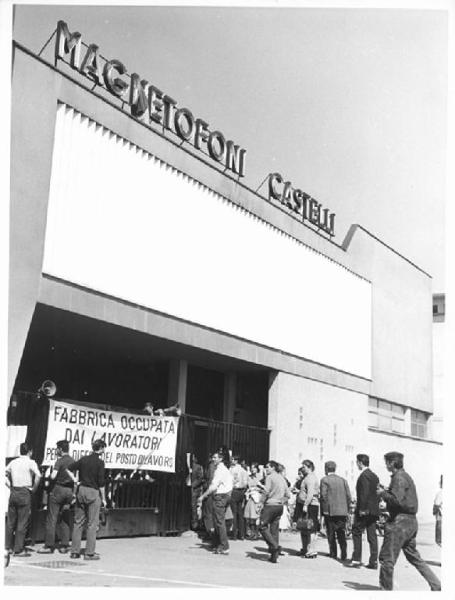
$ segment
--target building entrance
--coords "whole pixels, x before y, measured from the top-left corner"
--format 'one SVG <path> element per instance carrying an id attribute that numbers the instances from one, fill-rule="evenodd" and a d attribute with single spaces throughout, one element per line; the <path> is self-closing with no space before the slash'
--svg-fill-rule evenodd
<path id="1" fill-rule="evenodd" d="M 184 530 L 190 526 L 190 489 L 186 484 L 188 474 L 187 455 L 195 452 L 203 464 L 220 445 L 225 445 L 248 461 L 264 462 L 268 459 L 269 435 L 267 428 L 268 372 L 260 367 L 161 339 L 99 320 L 38 304 L 29 331 L 8 412 L 8 424 L 27 426 L 27 440 L 34 446 L 36 462 L 41 463 L 46 438 L 48 407 L 38 400 L 36 392 L 44 380 L 50 379 L 58 385 L 55 399 L 113 409 L 118 408 L 136 413 L 141 412 L 146 402 L 152 402 L 156 408 L 172 405 L 176 395 L 183 399 L 183 412 L 179 422 L 175 467 L 175 473 L 149 472 L 150 477 L 129 471 L 108 473 L 108 486 L 110 501 L 106 522 L 100 530 L 100 536 L 134 535 L 152 533 L 167 534 Z M 44 525 L 45 481 L 43 477 L 42 489 L 36 498 L 34 537 L 37 542 L 41 539 Z"/>

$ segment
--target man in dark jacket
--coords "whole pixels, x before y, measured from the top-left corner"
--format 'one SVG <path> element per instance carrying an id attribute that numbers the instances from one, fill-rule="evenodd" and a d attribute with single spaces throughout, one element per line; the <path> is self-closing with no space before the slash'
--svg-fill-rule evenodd
<path id="1" fill-rule="evenodd" d="M 379 503 L 377 493 L 377 487 L 379 483 L 379 479 L 375 473 L 369 469 L 369 457 L 365 454 L 357 454 L 357 466 L 361 472 L 356 483 L 356 491 L 357 501 L 352 532 L 353 544 L 353 553 L 350 566 L 355 567 L 361 567 L 362 545 L 362 535 L 365 530 L 367 531 L 367 538 L 370 550 L 370 555 L 369 562 L 366 567 L 372 569 L 377 569 L 378 546 L 376 528 L 376 524 L 379 514 Z"/>
<path id="2" fill-rule="evenodd" d="M 320 491 L 321 509 L 324 516 L 327 530 L 327 535 L 329 546 L 329 553 L 331 558 L 337 558 L 337 547 L 336 540 L 338 540 L 341 553 L 341 560 L 346 560 L 347 556 L 347 548 L 345 528 L 351 500 L 351 495 L 347 481 L 335 473 L 336 465 L 335 461 L 327 461 L 325 464 L 325 470 L 326 476 L 321 479 L 320 486 Z"/>
<path id="3" fill-rule="evenodd" d="M 76 497 L 76 502 L 70 558 L 79 558 L 81 553 L 81 545 L 82 531 L 86 525 L 86 544 L 84 560 L 98 560 L 101 556 L 95 552 L 96 540 L 96 533 L 99 522 L 100 505 L 105 504 L 105 471 L 104 462 L 100 456 L 104 451 L 106 444 L 103 439 L 96 439 L 92 444 L 92 453 L 83 457 L 69 466 L 67 470 L 67 474 L 79 472 L 79 485 Z"/>
<path id="4" fill-rule="evenodd" d="M 191 522 L 191 528 L 195 531 L 199 529 L 200 519 L 198 515 L 198 502 L 199 498 L 203 492 L 204 476 L 203 468 L 195 454 L 192 454 L 192 461 L 190 478 L 191 492 L 192 515 Z"/>
<path id="5" fill-rule="evenodd" d="M 390 452 L 384 455 L 386 468 L 392 474 L 390 486 L 387 490 L 382 486 L 378 485 L 378 495 L 385 500 L 390 517 L 390 521 L 386 523 L 383 542 L 379 557 L 380 567 L 379 582 L 382 590 L 392 590 L 394 567 L 401 549 L 409 563 L 413 565 L 426 580 L 432 591 L 441 591 L 441 582 L 420 555 L 416 548 L 416 537 L 418 529 L 416 515 L 418 507 L 417 495 L 415 485 L 411 477 L 403 470 L 403 454 L 396 452 Z"/>

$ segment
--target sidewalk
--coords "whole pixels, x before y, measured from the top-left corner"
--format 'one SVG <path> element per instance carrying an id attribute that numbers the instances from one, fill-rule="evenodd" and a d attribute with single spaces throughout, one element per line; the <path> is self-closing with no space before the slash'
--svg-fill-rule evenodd
<path id="1" fill-rule="evenodd" d="M 328 557 L 327 539 L 318 537 L 317 548 L 320 554 L 316 560 L 303 559 L 296 554 L 301 546 L 298 533 L 284 532 L 279 539 L 286 556 L 280 556 L 277 564 L 268 563 L 268 555 L 264 541 L 230 541 L 230 554 L 226 556 L 212 554 L 191 531 L 179 537 L 153 537 L 118 539 L 105 539 L 97 541 L 97 550 L 101 555 L 101 560 L 94 562 L 70 559 L 68 554 L 41 555 L 36 553 L 38 545 L 30 558 L 12 558 L 10 566 L 5 570 L 4 584 L 12 586 L 88 586 L 113 587 L 206 588 L 220 587 L 231 588 L 290 588 L 336 590 L 378 590 L 378 571 L 348 568 L 341 563 Z M 426 582 L 401 554 L 395 572 L 395 589 L 401 591 L 429 591 Z M 433 541 L 434 524 L 421 525 L 417 539 L 419 552 L 441 578 L 440 549 Z M 368 546 L 365 539 L 363 554 L 364 561 L 368 560 Z M 348 558 L 352 552 L 352 542 L 348 540 Z"/>

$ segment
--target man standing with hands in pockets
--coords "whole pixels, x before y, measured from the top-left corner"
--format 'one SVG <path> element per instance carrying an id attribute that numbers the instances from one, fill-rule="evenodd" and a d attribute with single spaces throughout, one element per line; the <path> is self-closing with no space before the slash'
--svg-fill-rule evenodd
<path id="1" fill-rule="evenodd" d="M 79 472 L 79 486 L 76 496 L 76 502 L 71 551 L 70 557 L 74 559 L 80 557 L 82 532 L 86 523 L 86 546 L 84 560 L 98 560 L 101 556 L 95 552 L 96 542 L 96 533 L 99 521 L 99 514 L 102 503 L 105 504 L 105 471 L 104 462 L 100 456 L 104 451 L 106 444 L 101 438 L 92 443 L 93 452 L 70 465 L 66 472 L 71 473 Z"/>
<path id="2" fill-rule="evenodd" d="M 362 535 L 366 528 L 370 552 L 369 563 L 365 566 L 370 569 L 377 569 L 378 546 L 376 528 L 376 524 L 379 514 L 379 502 L 377 494 L 377 487 L 379 483 L 379 479 L 375 473 L 369 469 L 369 457 L 365 454 L 357 454 L 357 466 L 361 472 L 357 480 L 356 487 L 356 493 L 357 501 L 352 532 L 353 546 L 353 553 L 351 562 L 349 566 L 354 567 L 360 567 L 362 554 Z"/>

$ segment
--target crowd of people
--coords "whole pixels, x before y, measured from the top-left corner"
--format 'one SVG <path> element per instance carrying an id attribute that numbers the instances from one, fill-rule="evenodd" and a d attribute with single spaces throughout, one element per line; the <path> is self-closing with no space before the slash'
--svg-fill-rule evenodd
<path id="1" fill-rule="evenodd" d="M 206 468 L 192 455 L 189 480 L 192 506 L 192 528 L 199 533 L 218 555 L 229 555 L 229 540 L 262 539 L 267 543 L 271 563 L 276 563 L 283 553 L 279 540 L 280 529 L 287 529 L 291 523 L 300 532 L 301 544 L 300 555 L 307 560 L 318 557 L 315 541 L 324 521 L 330 558 L 342 560 L 348 568 L 362 567 L 362 536 L 366 530 L 370 556 L 366 568 L 376 570 L 380 565 L 379 582 L 381 589 L 392 590 L 394 567 L 401 550 L 407 559 L 423 576 L 432 590 L 441 590 L 440 581 L 420 555 L 416 547 L 418 501 L 415 485 L 410 475 L 404 470 L 403 455 L 397 451 L 384 454 L 385 465 L 391 476 L 390 486 L 385 487 L 370 468 L 368 454 L 357 454 L 357 466 L 360 472 L 356 485 L 356 498 L 352 529 L 353 551 L 351 559 L 347 555 L 346 527 L 353 503 L 348 482 L 336 473 L 336 463 L 330 459 L 324 466 L 325 474 L 319 481 L 313 461 L 307 459 L 303 461 L 293 485 L 287 478 L 284 466 L 271 459 L 263 467 L 255 462 L 248 465 L 223 445 L 210 456 Z M 96 551 L 96 535 L 101 507 L 106 504 L 106 475 L 102 455 L 106 444 L 102 439 L 93 441 L 92 453 L 76 461 L 69 456 L 69 443 L 63 439 L 56 444 L 57 460 L 50 474 L 52 486 L 48 495 L 45 543 L 38 553 L 51 554 L 57 549 L 62 553 L 70 552 L 71 559 L 99 560 L 100 556 Z M 25 546 L 25 537 L 30 518 L 32 496 L 39 486 L 41 474 L 28 445 L 24 442 L 20 447 L 20 456 L 9 463 L 6 470 L 6 482 L 10 490 L 5 542 L 7 551 L 17 557 L 30 556 Z M 70 545 L 70 530 L 68 524 L 60 522 L 60 543 L 56 544 L 56 527 L 63 508 L 74 502 L 74 522 Z M 442 475 L 440 492 L 435 499 L 434 512 L 436 519 L 436 542 L 441 545 L 442 505 Z M 378 553 L 377 525 L 381 503 L 385 504 L 388 516 L 381 549 Z M 86 528 L 86 551 L 81 552 L 82 531 Z"/>
<path id="2" fill-rule="evenodd" d="M 258 539 L 259 534 L 267 544 L 271 563 L 277 563 L 282 550 L 279 541 L 279 531 L 285 527 L 287 518 L 294 523 L 301 536 L 300 555 L 306 559 L 314 559 L 318 557 L 315 541 L 324 519 L 330 559 L 340 559 L 348 568 L 362 567 L 362 537 L 365 530 L 369 547 L 369 561 L 363 566 L 374 571 L 379 569 L 379 583 L 382 590 L 393 590 L 394 567 L 401 551 L 425 579 L 432 591 L 441 590 L 440 581 L 420 555 L 416 547 L 418 501 L 415 485 L 410 475 L 404 470 L 403 455 L 397 451 L 384 454 L 385 465 L 391 476 L 390 487 L 381 485 L 377 476 L 369 467 L 369 455 L 359 453 L 356 458 L 360 473 L 356 483 L 356 499 L 354 504 L 347 480 L 336 473 L 336 462 L 329 460 L 324 465 L 325 474 L 319 481 L 313 461 L 307 459 L 302 462 L 297 479 L 293 485 L 287 480 L 284 466 L 271 459 L 263 468 L 256 463 L 247 466 L 235 453 L 232 457 L 224 446 L 212 454 L 205 470 L 194 456 L 191 476 L 193 529 L 202 532 L 215 554 L 229 555 L 229 540 Z M 377 524 L 381 511 L 381 504 L 385 505 L 388 517 L 381 549 L 378 553 Z M 435 505 L 437 543 L 441 544 L 442 494 L 438 494 Z M 352 529 L 353 553 L 348 559 L 346 533 L 348 521 L 353 504 L 355 508 Z"/>

